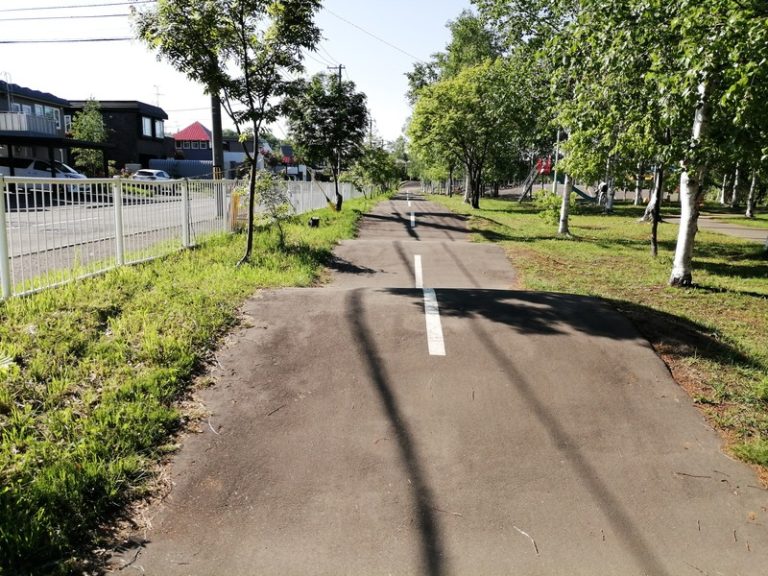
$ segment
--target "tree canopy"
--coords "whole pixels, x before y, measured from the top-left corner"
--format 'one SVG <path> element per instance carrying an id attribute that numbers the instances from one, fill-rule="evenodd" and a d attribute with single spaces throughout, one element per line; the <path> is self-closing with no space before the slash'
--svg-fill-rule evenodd
<path id="1" fill-rule="evenodd" d="M 363 153 L 362 147 L 368 124 L 368 113 L 365 94 L 356 91 L 354 82 L 344 80 L 334 75 L 318 73 L 309 80 L 299 80 L 292 86 L 293 96 L 287 101 L 286 112 L 290 134 L 298 146 L 300 156 L 308 163 L 329 168 L 336 184 L 336 209 L 341 210 L 343 200 L 338 188 L 339 173 Z"/>
<path id="2" fill-rule="evenodd" d="M 250 127 L 253 140 L 253 151 L 259 150 L 257 137 L 262 131 L 262 127 L 278 119 L 282 111 L 283 99 L 292 83 L 287 77 L 303 70 L 302 50 L 315 48 L 321 33 L 313 21 L 320 4 L 320 0 L 159 0 L 154 7 L 138 12 L 135 21 L 138 37 L 187 77 L 202 84 L 207 93 L 221 96 L 223 105 L 238 134 Z M 251 166 L 249 197 L 250 206 L 247 247 L 241 263 L 249 260 L 253 244 L 253 228 L 256 188 L 256 163 L 246 147 L 245 151 Z"/>

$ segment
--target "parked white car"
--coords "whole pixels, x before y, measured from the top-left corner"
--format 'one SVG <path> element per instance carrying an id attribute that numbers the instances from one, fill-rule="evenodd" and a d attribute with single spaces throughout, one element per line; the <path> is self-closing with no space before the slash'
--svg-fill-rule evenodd
<path id="1" fill-rule="evenodd" d="M 152 169 L 140 169 L 133 174 L 131 178 L 138 180 L 156 181 L 161 180 L 171 180 L 170 175 L 166 172 L 162 170 Z"/>
<path id="2" fill-rule="evenodd" d="M 4 157 L 0 159 L 0 173 L 4 176 L 11 176 L 11 165 L 14 169 L 14 176 L 26 178 L 32 177 L 37 178 L 67 178 L 84 179 L 87 177 L 69 166 L 59 161 L 54 161 L 53 177 L 52 175 L 51 164 L 46 160 L 23 158 L 12 158 Z"/>
<path id="3" fill-rule="evenodd" d="M 54 161 L 52 172 L 50 162 L 46 160 L 23 158 L 14 158 L 2 157 L 0 160 L 0 174 L 4 176 L 11 176 L 11 166 L 13 166 L 13 176 L 21 178 L 47 178 L 86 179 L 87 177 L 66 164 L 58 161 Z M 69 192 L 88 191 L 89 185 L 68 186 Z M 49 189 L 51 186 L 43 185 L 31 185 L 32 189 Z M 29 189 L 30 185 L 21 185 L 19 189 Z"/>

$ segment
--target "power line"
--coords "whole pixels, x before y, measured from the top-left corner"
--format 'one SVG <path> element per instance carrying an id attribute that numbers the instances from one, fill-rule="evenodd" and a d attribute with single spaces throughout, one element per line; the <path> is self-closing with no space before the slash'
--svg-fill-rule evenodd
<path id="1" fill-rule="evenodd" d="M 86 19 L 109 18 L 126 17 L 130 15 L 129 13 L 121 13 L 119 14 L 84 15 L 64 16 L 42 16 L 30 17 L 8 18 L 0 18 L 0 23 L 5 22 L 34 21 L 47 20 L 78 19 Z"/>
<path id="2" fill-rule="evenodd" d="M 352 26 L 382 43 L 404 54 L 414 60 L 423 63 L 422 59 L 408 52 L 367 30 L 356 24 L 337 14 L 326 7 L 323 9 L 330 14 Z"/>
<path id="3" fill-rule="evenodd" d="M 0 9 L 0 13 L 11 12 L 33 11 L 52 10 L 74 9 L 79 8 L 98 8 L 112 6 L 121 6 L 153 3 L 157 0 L 135 0 L 131 2 L 122 2 L 104 3 L 79 5 L 59 6 L 37 7 L 14 8 L 10 9 Z"/>
<path id="4" fill-rule="evenodd" d="M 135 40 L 135 38 L 129 37 L 123 38 L 102 38 L 80 39 L 65 39 L 43 40 L 0 40 L 0 44 L 37 44 L 60 43 L 86 43 L 109 42 L 114 42 Z"/>
<path id="5" fill-rule="evenodd" d="M 318 44 L 318 47 L 329 57 L 332 62 L 338 64 L 338 60 L 333 57 L 322 44 Z"/>
<path id="6" fill-rule="evenodd" d="M 316 53 L 308 52 L 306 54 L 307 57 L 324 66 L 332 65 L 332 62 L 326 60 L 322 58 L 322 56 Z"/>

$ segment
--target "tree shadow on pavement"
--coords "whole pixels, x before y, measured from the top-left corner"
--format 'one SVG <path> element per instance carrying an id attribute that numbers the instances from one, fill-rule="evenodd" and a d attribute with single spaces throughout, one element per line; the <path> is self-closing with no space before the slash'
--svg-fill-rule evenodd
<path id="1" fill-rule="evenodd" d="M 477 317 L 505 325 L 521 334 L 556 335 L 578 332 L 615 340 L 640 341 L 644 334 L 659 351 L 659 346 L 680 355 L 693 355 L 748 364 L 750 360 L 713 334 L 711 328 L 636 304 L 575 295 L 501 290 L 437 289 L 440 315 L 447 317 L 468 318 Z M 571 435 L 556 411 L 515 361 L 514 354 L 500 346 L 482 322 L 472 322 L 468 324 L 473 337 L 490 355 L 496 365 L 508 378 L 559 450 L 581 480 L 622 541 L 625 549 L 647 573 L 661 576 L 670 574 L 621 498 L 602 476 L 601 471 L 591 463 L 585 451 Z M 388 291 L 412 299 L 414 307 L 423 308 L 420 290 L 392 290 Z"/>
<path id="2" fill-rule="evenodd" d="M 411 432 L 407 423 L 400 409 L 392 388 L 391 381 L 376 345 L 372 329 L 366 322 L 361 290 L 354 290 L 349 294 L 346 308 L 349 312 L 350 328 L 360 350 L 360 356 L 366 363 L 366 369 L 395 432 L 398 447 L 405 470 L 412 488 L 413 503 L 417 516 L 418 526 L 421 536 L 422 573 L 431 576 L 440 576 L 445 574 L 441 533 L 437 518 L 434 513 L 434 499 L 421 465 Z"/>

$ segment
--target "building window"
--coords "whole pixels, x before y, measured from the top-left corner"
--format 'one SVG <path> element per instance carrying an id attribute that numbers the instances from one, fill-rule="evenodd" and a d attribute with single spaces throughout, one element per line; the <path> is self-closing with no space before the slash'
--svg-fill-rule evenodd
<path id="1" fill-rule="evenodd" d="M 201 141 L 200 144 L 200 149 L 204 149 L 202 150 L 208 149 L 208 142 L 204 141 Z"/>
<path id="2" fill-rule="evenodd" d="M 175 145 L 176 149 L 181 149 L 182 147 L 182 141 L 175 140 Z"/>
<path id="3" fill-rule="evenodd" d="M 165 137 L 164 128 L 164 122 L 161 120 L 155 120 L 154 124 L 155 128 L 155 137 L 159 139 L 163 139 Z"/>
<path id="4" fill-rule="evenodd" d="M 192 141 L 191 144 L 192 149 L 199 149 L 199 141 Z"/>
<path id="5" fill-rule="evenodd" d="M 57 129 L 61 129 L 61 110 L 57 108 L 53 108 L 53 113 L 55 124 Z"/>
<path id="6" fill-rule="evenodd" d="M 45 114 L 45 110 L 43 105 L 39 104 L 34 104 L 34 115 L 40 117 L 44 116 Z"/>
<path id="7" fill-rule="evenodd" d="M 152 119 L 148 117 L 142 117 L 142 135 L 146 137 L 152 137 Z"/>
<path id="8" fill-rule="evenodd" d="M 66 133 L 67 133 L 71 132 L 72 126 L 72 116 L 70 115 L 64 115 L 64 129 Z"/>
<path id="9" fill-rule="evenodd" d="M 22 112 L 22 109 L 20 104 L 16 102 L 13 102 L 11 111 L 15 113 L 18 113 Z"/>
<path id="10" fill-rule="evenodd" d="M 185 140 L 184 142 L 183 140 L 183 148 L 185 149 L 189 149 L 190 147 L 190 142 Z"/>

